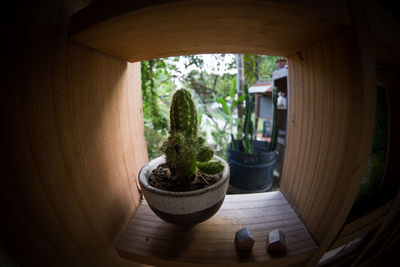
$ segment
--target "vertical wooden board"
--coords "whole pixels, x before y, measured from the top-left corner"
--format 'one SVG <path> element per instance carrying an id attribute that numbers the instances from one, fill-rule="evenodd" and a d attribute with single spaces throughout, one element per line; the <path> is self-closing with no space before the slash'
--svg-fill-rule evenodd
<path id="1" fill-rule="evenodd" d="M 368 156 L 373 128 L 375 105 L 373 92 L 374 84 L 366 84 L 362 80 L 362 67 L 353 29 L 317 43 L 299 54 L 289 56 L 289 79 L 291 91 L 291 97 L 289 105 L 289 117 L 286 158 L 281 185 L 281 190 L 293 206 L 317 241 L 322 242 L 333 223 L 338 217 L 345 219 L 358 191 Z"/>
<path id="2" fill-rule="evenodd" d="M 127 106 L 129 110 L 128 111 L 130 129 L 129 133 L 131 134 L 130 139 L 134 142 L 134 146 L 130 146 L 134 149 L 134 161 L 136 166 L 134 174 L 135 181 L 138 187 L 138 172 L 144 164 L 148 163 L 148 156 L 146 142 L 145 137 L 145 133 L 143 117 L 143 113 L 141 83 L 141 77 L 140 73 L 141 69 L 141 63 L 128 63 L 129 68 L 127 74 L 130 79 L 128 92 L 129 99 L 131 99 Z"/>
<path id="3" fill-rule="evenodd" d="M 397 178 L 400 171 L 400 167 L 398 163 L 398 158 L 397 156 L 400 151 L 400 142 L 399 138 L 392 138 L 400 136 L 400 127 L 398 120 L 400 113 L 399 99 L 400 99 L 400 67 L 386 67 L 386 68 L 377 70 L 377 81 L 384 86 L 388 97 L 389 125 L 389 145 L 390 147 L 388 153 L 386 172 L 386 176 L 383 190 L 389 195 L 396 195 L 400 187 L 400 180 Z"/>
<path id="4" fill-rule="evenodd" d="M 84 47 L 68 40 L 68 26 L 71 14 L 85 4 L 79 1 L 59 1 L 40 5 L 33 3 L 14 14 L 17 18 L 6 18 L 11 21 L 5 35 L 10 37 L 4 57 L 6 69 L 3 85 L 6 90 L 1 103 L 1 162 L 2 176 L 0 190 L 0 212 L 4 215 L 0 221 L 2 241 L 7 248 L 14 252 L 24 266 L 107 266 L 136 265 L 119 258 L 112 245 L 140 202 L 135 177 L 140 167 L 147 159 L 141 111 L 140 63 L 131 64 Z"/>

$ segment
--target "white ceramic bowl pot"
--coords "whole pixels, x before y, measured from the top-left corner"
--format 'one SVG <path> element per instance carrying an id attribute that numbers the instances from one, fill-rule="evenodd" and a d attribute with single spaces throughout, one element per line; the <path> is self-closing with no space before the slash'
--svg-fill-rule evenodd
<path id="1" fill-rule="evenodd" d="M 230 173 L 229 166 L 226 161 L 219 157 L 214 155 L 214 160 L 218 160 L 222 162 L 224 166 L 221 178 L 216 183 L 204 188 L 192 191 L 180 192 L 175 192 L 163 190 L 151 186 L 148 182 L 148 177 L 154 169 L 155 169 L 161 164 L 165 163 L 165 158 L 162 156 L 152 160 L 143 167 L 139 174 L 139 182 L 145 198 L 150 207 L 156 215 L 167 222 L 186 227 L 191 227 L 208 219 L 214 215 L 219 209 L 223 203 L 228 186 Z"/>

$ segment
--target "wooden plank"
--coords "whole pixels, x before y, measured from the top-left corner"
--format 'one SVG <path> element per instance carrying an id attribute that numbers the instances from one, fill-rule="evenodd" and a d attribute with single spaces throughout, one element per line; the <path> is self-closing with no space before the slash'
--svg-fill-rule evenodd
<path id="1" fill-rule="evenodd" d="M 381 217 L 367 224 L 362 227 L 359 228 L 355 231 L 351 232 L 346 235 L 340 235 L 333 243 L 328 250 L 332 250 L 348 243 L 358 238 L 362 237 L 366 235 L 371 231 L 378 228 L 384 221 L 384 217 Z"/>
<path id="2" fill-rule="evenodd" d="M 289 57 L 289 79 L 291 91 L 291 97 L 289 107 L 290 112 L 288 130 L 286 158 L 281 185 L 282 192 L 293 206 L 317 241 L 322 243 L 334 224 L 336 233 L 329 237 L 333 240 L 342 226 L 356 196 L 368 158 L 374 123 L 374 84 L 374 77 L 372 73 L 364 82 L 360 68 L 360 60 L 353 29 L 316 44 L 298 54 Z"/>
<path id="3" fill-rule="evenodd" d="M 282 192 L 293 206 L 320 246 L 308 265 L 314 266 L 336 238 L 346 219 L 358 192 L 370 152 L 375 116 L 375 70 L 368 39 L 368 35 L 365 31 L 366 24 L 357 23 L 356 29 L 352 29 L 318 43 L 300 53 L 289 57 L 289 72 L 291 93 L 290 108 L 290 121 L 287 142 L 286 160 L 281 185 Z"/>
<path id="4" fill-rule="evenodd" d="M 119 3 L 97 3 L 74 16 L 71 32 L 73 40 L 106 53 L 131 62 L 154 58 L 180 55 L 206 53 L 224 53 L 265 54 L 286 56 L 292 54 L 349 26 L 350 22 L 344 1 L 338 1 L 339 4 L 332 4 L 333 7 L 339 5 L 338 12 L 334 15 L 316 11 L 311 5 L 299 5 L 294 2 L 286 3 L 277 1 L 249 0 L 232 1 L 228 0 L 208 0 L 204 1 L 191 0 L 187 1 L 152 1 L 145 4 Z"/>
<path id="5" fill-rule="evenodd" d="M 393 11 L 390 8 L 390 4 L 389 6 L 375 0 L 362 1 L 367 16 L 372 38 L 370 40 L 373 47 L 377 68 L 384 69 L 399 67 L 400 49 L 399 45 L 400 41 L 400 21 Z"/>
<path id="6" fill-rule="evenodd" d="M 361 252 L 354 261 L 351 266 L 358 266 L 356 265 L 360 263 L 359 262 L 369 250 L 381 236 L 381 235 L 385 235 L 385 232 L 389 230 L 394 231 L 393 227 L 395 222 L 396 221 L 394 221 L 397 215 L 400 211 L 400 190 L 399 190 L 394 200 L 390 202 L 392 203 L 392 205 L 387 215 L 383 218 L 384 222 L 379 228 L 376 232 L 372 239 L 367 245 Z M 385 245 L 382 245 L 384 246 L 380 248 L 380 251 L 374 256 L 378 256 L 385 248 Z M 389 239 L 387 235 L 386 238 L 387 238 L 385 243 L 387 243 L 390 238 Z"/>
<path id="7" fill-rule="evenodd" d="M 385 216 L 385 215 L 389 210 L 391 206 L 393 201 L 388 201 L 387 203 L 371 212 L 346 224 L 343 228 L 338 237 L 338 239 L 348 235 L 361 229 L 367 225 Z"/>
<path id="8" fill-rule="evenodd" d="M 1 161 L 0 212 L 4 215 L 0 221 L 1 242 L 16 258 L 22 266 L 117 266 L 136 265 L 119 257 L 113 248 L 113 244 L 139 204 L 139 195 L 135 182 L 135 178 L 141 165 L 147 160 L 141 110 L 140 63 L 131 64 L 95 51 L 69 40 L 67 30 L 73 12 L 85 6 L 83 1 L 69 1 L 57 0 L 41 4 L 37 2 L 25 2 L 24 6 L 10 5 L 6 11 L 9 15 L 5 21 L 7 26 L 2 27 L 2 33 L 9 38 L 4 44 L 8 47 L 3 54 L 3 64 L 6 68 L 6 74 L 2 76 L 3 96 L 0 108 Z"/>
<path id="9" fill-rule="evenodd" d="M 227 195 L 224 204 L 215 216 L 193 228 L 184 229 L 165 222 L 160 219 L 152 212 L 147 203 L 143 201 L 139 208 L 116 243 L 115 248 L 121 256 L 136 261 L 151 265 L 168 264 L 209 264 L 213 265 L 224 264 L 243 264 L 247 263 L 262 264 L 269 263 L 274 264 L 290 264 L 307 260 L 316 248 L 316 244 L 299 218 L 281 193 L 278 191 L 266 193 L 239 195 Z M 287 256 L 280 259 L 272 259 L 266 251 L 265 242 L 268 232 L 277 228 L 281 229 L 285 233 L 288 250 Z M 235 232 L 245 225 L 250 229 L 256 241 L 250 258 L 246 259 L 240 258 L 236 251 L 234 243 Z"/>
<path id="10" fill-rule="evenodd" d="M 388 227 L 392 224 L 396 214 L 400 211 L 400 200 L 399 179 L 397 179 L 399 171 L 399 166 L 397 156 L 400 150 L 400 142 L 398 138 L 390 138 L 390 147 L 387 162 L 385 181 L 383 187 L 384 192 L 391 195 L 395 193 L 396 197 L 395 197 L 388 213 L 385 217 L 385 222 L 380 227 L 370 242 L 358 256 L 356 260 L 353 262 L 352 266 L 357 266 L 359 262 L 364 256 L 374 243 L 376 240 L 380 239 L 382 234 L 384 234 Z M 390 118 L 390 131 L 389 135 L 394 137 L 400 135 L 400 128 L 396 118 L 398 118 L 400 114 L 400 109 L 398 104 L 398 99 L 400 99 L 400 92 L 399 88 L 400 84 L 399 78 L 400 76 L 400 72 L 399 68 L 396 67 L 377 70 L 377 80 L 387 89 L 389 104 Z"/>

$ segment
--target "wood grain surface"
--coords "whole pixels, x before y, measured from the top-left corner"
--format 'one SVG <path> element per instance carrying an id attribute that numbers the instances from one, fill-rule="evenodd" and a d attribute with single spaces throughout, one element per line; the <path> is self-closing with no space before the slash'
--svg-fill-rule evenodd
<path id="1" fill-rule="evenodd" d="M 334 37 L 320 42 L 301 52 L 301 55 L 293 55 L 289 57 L 289 71 L 290 93 L 288 134 L 281 190 L 319 243 L 323 242 L 327 234 L 331 233 L 333 238 L 337 235 L 345 221 L 359 189 L 369 154 L 374 123 L 375 107 L 374 75 L 372 73 L 368 84 L 363 79 L 363 70 L 360 66 L 361 62 L 354 31 L 349 30 Z M 335 235 L 331 231 L 333 226 L 335 230 Z"/>
<path id="2" fill-rule="evenodd" d="M 165 222 L 159 219 L 152 211 L 144 200 L 116 243 L 115 247 L 120 255 L 132 260 L 153 265 L 166 265 L 209 264 L 213 265 L 228 264 L 253 264 L 263 266 L 267 263 L 273 266 L 302 262 L 310 258 L 315 248 L 316 244 L 300 219 L 280 192 L 276 191 L 267 193 L 235 195 L 227 195 L 223 205 L 216 215 L 207 221 L 198 225 L 194 228 L 184 229 Z M 265 242 L 269 232 L 278 228 L 285 234 L 288 252 L 286 257 L 272 259 L 266 251 L 266 246 Z M 236 251 L 234 241 L 236 231 L 245 226 L 249 228 L 256 240 L 251 254 L 248 258 L 240 256 Z"/>
<path id="3" fill-rule="evenodd" d="M 264 265 L 267 261 L 275 266 L 303 262 L 313 257 L 310 264 L 314 265 L 334 241 L 341 229 L 358 191 L 369 153 L 373 129 L 375 105 L 375 66 L 368 46 L 372 41 L 365 32 L 367 23 L 358 18 L 363 16 L 355 12 L 356 27 L 345 30 L 351 26 L 345 1 L 340 1 L 337 8 L 311 1 L 301 6 L 289 0 L 283 2 L 254 0 L 250 1 L 153 1 L 149 4 L 135 6 L 123 15 L 92 21 L 93 17 L 84 15 L 89 9 L 76 15 L 80 29 L 73 38 L 87 46 L 103 51 L 108 55 L 70 41 L 68 35 L 72 15 L 88 5 L 88 1 L 69 1 L 57 0 L 44 3 L 7 4 L 2 21 L 2 93 L 0 135 L 1 160 L 0 211 L 4 215 L 0 221 L 1 242 L 16 259 L 26 266 L 135 266 L 134 262 L 121 259 L 112 246 L 128 222 L 128 226 L 116 245 L 120 254 L 131 259 L 152 264 L 221 263 L 226 260 L 234 264 Z M 279 193 L 228 197 L 221 211 L 210 221 L 188 231 L 180 231 L 151 216 L 145 203 L 129 221 L 139 204 L 136 176 L 139 169 L 147 160 L 140 95 L 140 65 L 125 62 L 165 56 L 212 52 L 224 52 L 266 54 L 289 56 L 290 93 L 286 158 L 282 179 L 282 193 L 288 201 Z M 270 259 L 264 249 L 264 232 L 279 227 L 288 232 L 289 257 Z M 251 259 L 238 258 L 233 249 L 234 232 L 242 225 L 250 225 L 257 241 Z M 390 83 L 390 113 L 394 119 L 398 113 L 398 70 L 380 70 L 385 81 Z M 400 61 L 392 58 L 393 54 L 380 51 L 380 43 L 373 43 L 382 67 Z M 398 163 L 390 156 L 387 173 L 392 177 L 388 189 L 397 187 Z M 399 142 L 394 139 L 390 143 L 392 155 L 399 151 Z M 372 30 L 379 36 L 385 33 L 377 23 Z M 399 127 L 392 122 L 391 135 L 396 136 Z M 383 40 L 393 47 L 396 43 L 386 36 Z M 132 250 L 119 249 L 121 243 Z M 181 242 L 170 245 L 175 238 Z M 208 256 L 199 258 L 199 252 Z"/>
<path id="4" fill-rule="evenodd" d="M 389 210 L 393 203 L 392 199 L 380 207 L 376 209 L 371 211 L 363 216 L 345 224 L 338 237 L 339 238 L 341 238 L 359 230 L 360 229 L 373 222 L 384 217 Z"/>
<path id="5" fill-rule="evenodd" d="M 323 11 L 317 12 L 309 0 L 302 4 L 294 1 L 288 1 L 238 0 L 234 1 L 228 0 L 190 0 L 188 1 L 151 1 L 151 5 L 147 4 L 134 4 L 124 1 L 112 2 L 112 6 L 106 2 L 91 6 L 74 16 L 71 32 L 73 40 L 106 53 L 131 62 L 153 58 L 202 53 L 230 53 L 263 54 L 285 56 L 290 55 L 314 43 L 338 32 L 350 25 L 346 4 L 344 1 L 339 1 L 331 7 L 338 12 L 328 14 Z"/>
<path id="6" fill-rule="evenodd" d="M 5 69 L 2 76 L 1 132 L 1 161 L 0 210 L 3 215 L 0 221 L 1 244 L 24 266 L 122 266 L 135 264 L 120 258 L 113 248 L 113 244 L 139 203 L 139 196 L 135 180 L 139 169 L 147 159 L 141 110 L 140 63 L 131 64 L 69 41 L 67 32 L 71 14 L 86 4 L 80 1 L 49 1 L 44 5 L 35 3 L 9 10 L 4 18 L 10 24 L 5 35 L 9 41 L 2 44 L 8 46 L 3 55 Z"/>

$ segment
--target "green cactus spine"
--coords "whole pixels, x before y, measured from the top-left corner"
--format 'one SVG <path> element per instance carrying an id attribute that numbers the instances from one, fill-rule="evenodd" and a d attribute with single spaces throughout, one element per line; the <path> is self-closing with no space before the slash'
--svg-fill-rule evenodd
<path id="1" fill-rule="evenodd" d="M 252 154 L 254 151 L 254 128 L 253 123 L 251 119 L 251 117 L 253 110 L 253 100 L 248 91 L 248 89 L 246 85 L 244 88 L 246 98 L 245 115 L 245 120 L 243 126 L 243 137 L 242 144 L 244 149 L 247 154 Z"/>
<path id="2" fill-rule="evenodd" d="M 197 137 L 197 112 L 194 104 L 191 98 L 190 92 L 186 90 L 178 90 L 174 95 L 171 105 L 170 112 L 170 124 L 171 130 L 170 128 L 171 133 L 175 133 L 179 132 L 183 134 L 187 137 Z"/>
<path id="3" fill-rule="evenodd" d="M 223 168 L 222 164 L 218 161 L 209 161 L 211 162 L 207 162 L 203 163 L 203 162 L 198 163 L 198 166 L 197 166 L 199 169 L 201 171 L 208 174 L 216 174 L 222 171 L 223 169 Z"/>
<path id="4" fill-rule="evenodd" d="M 175 92 L 172 101 L 170 111 L 170 130 L 168 139 L 163 143 L 162 150 L 166 157 L 166 162 L 172 173 L 176 175 L 181 180 L 183 184 L 188 184 L 193 181 L 197 169 L 208 174 L 215 174 L 221 172 L 224 167 L 220 161 L 209 161 L 212 159 L 214 152 L 210 147 L 204 145 L 205 140 L 201 137 L 197 137 L 198 127 L 197 112 L 189 91 L 183 89 Z"/>

